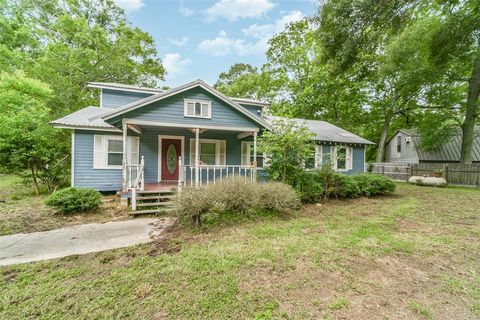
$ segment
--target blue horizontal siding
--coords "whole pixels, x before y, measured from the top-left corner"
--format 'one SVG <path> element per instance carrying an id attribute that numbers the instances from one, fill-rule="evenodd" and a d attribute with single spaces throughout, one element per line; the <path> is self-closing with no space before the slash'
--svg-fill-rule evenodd
<path id="1" fill-rule="evenodd" d="M 244 103 L 240 104 L 246 109 L 253 114 L 257 116 L 261 116 L 262 107 L 253 105 L 243 104 Z"/>
<path id="2" fill-rule="evenodd" d="M 138 120 L 161 122 L 175 124 L 191 125 L 193 127 L 196 125 L 234 127 L 241 127 L 258 128 L 259 126 L 256 122 L 240 112 L 236 110 L 205 90 L 201 88 L 196 87 L 160 101 L 155 102 L 149 105 L 144 106 L 108 120 L 106 121 L 115 125 L 120 125 L 122 118 L 126 118 Z M 188 117 L 184 117 L 184 99 L 196 99 L 212 101 L 211 119 Z"/>
<path id="3" fill-rule="evenodd" d="M 101 104 L 103 108 L 113 108 L 113 109 L 129 104 L 147 97 L 151 95 L 150 93 L 127 92 L 123 91 L 105 89 L 101 89 L 102 91 L 101 99 Z"/>
<path id="4" fill-rule="evenodd" d="M 363 173 L 364 171 L 364 166 L 365 162 L 364 155 L 364 150 L 365 146 L 354 146 L 353 149 L 352 170 L 345 171 L 341 171 L 341 173 L 348 174 L 352 174 Z M 324 159 L 328 159 L 330 154 L 330 149 L 331 145 L 327 144 L 323 144 L 323 155 Z"/>
<path id="5" fill-rule="evenodd" d="M 93 169 L 94 155 L 94 134 L 105 134 L 112 135 L 112 132 L 85 131 L 81 130 L 75 130 L 75 136 L 74 143 L 75 147 L 74 154 L 74 186 L 82 188 L 91 188 L 100 191 L 117 191 L 122 189 L 122 170 L 114 169 Z"/>

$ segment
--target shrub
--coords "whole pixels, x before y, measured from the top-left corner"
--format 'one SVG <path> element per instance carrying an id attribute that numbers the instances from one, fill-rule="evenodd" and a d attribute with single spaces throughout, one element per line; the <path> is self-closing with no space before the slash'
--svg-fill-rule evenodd
<path id="1" fill-rule="evenodd" d="M 67 214 L 80 212 L 93 211 L 99 208 L 102 202 L 101 199 L 101 194 L 97 191 L 90 189 L 66 188 L 55 192 L 48 197 L 44 202 L 48 205 L 54 207 L 58 210 L 58 212 Z"/>
<path id="2" fill-rule="evenodd" d="M 318 178 L 316 172 L 304 172 L 303 174 L 299 175 L 296 183 L 295 188 L 299 194 L 302 202 L 305 203 L 317 203 L 322 201 L 324 194 L 324 190 L 322 182 Z"/>
<path id="3" fill-rule="evenodd" d="M 207 188 L 202 186 L 198 188 L 192 187 L 186 187 L 180 192 L 176 198 L 175 206 L 178 214 L 179 212 L 181 220 L 190 220 L 191 223 L 201 225 L 201 220 L 202 216 L 209 212 L 212 207 L 213 200 L 209 191 Z"/>
<path id="4" fill-rule="evenodd" d="M 222 214 L 229 213 L 244 215 L 250 213 L 255 213 L 259 211 L 286 212 L 300 208 L 300 201 L 293 188 L 285 184 L 276 182 L 262 183 L 257 183 L 253 184 L 242 179 L 227 179 L 213 185 L 197 187 L 186 187 L 178 195 L 176 199 L 176 210 L 180 217 L 184 221 L 189 221 L 193 224 L 201 225 L 203 217 L 210 213 Z"/>
<path id="5" fill-rule="evenodd" d="M 300 201 L 296 193 L 293 188 L 286 184 L 277 182 L 270 182 L 266 183 L 261 183 L 256 185 L 255 190 L 255 209 L 271 211 L 278 212 L 290 212 L 288 211 L 299 209 L 301 205 Z"/>
<path id="6" fill-rule="evenodd" d="M 396 187 L 395 183 L 391 179 L 387 177 L 373 174 L 359 174 L 351 177 L 357 182 L 360 189 L 360 194 L 366 196 L 371 196 L 389 194 L 394 192 Z"/>
<path id="7" fill-rule="evenodd" d="M 361 193 L 359 186 L 356 180 L 351 176 L 336 173 L 334 176 L 335 184 L 334 194 L 336 197 L 347 198 L 354 198 L 358 197 Z"/>
<path id="8" fill-rule="evenodd" d="M 213 185 L 209 185 L 210 193 L 214 193 L 214 201 L 221 203 L 225 206 L 225 210 L 243 214 L 248 212 L 252 206 L 252 201 L 255 195 L 255 185 L 239 177 L 222 180 Z"/>

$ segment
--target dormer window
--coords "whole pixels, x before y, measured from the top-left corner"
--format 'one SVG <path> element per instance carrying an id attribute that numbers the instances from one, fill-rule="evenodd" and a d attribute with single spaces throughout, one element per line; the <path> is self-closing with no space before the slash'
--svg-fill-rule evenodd
<path id="1" fill-rule="evenodd" d="M 211 101 L 200 100 L 186 99 L 185 98 L 184 105 L 184 116 L 189 117 L 207 118 L 211 118 Z"/>

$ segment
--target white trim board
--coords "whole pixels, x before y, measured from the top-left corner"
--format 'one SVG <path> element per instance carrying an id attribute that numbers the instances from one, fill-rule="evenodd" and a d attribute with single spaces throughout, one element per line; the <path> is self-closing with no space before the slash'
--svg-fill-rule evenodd
<path id="1" fill-rule="evenodd" d="M 75 187 L 75 130 L 72 130 L 71 139 L 71 187 Z"/>
<path id="2" fill-rule="evenodd" d="M 185 138 L 184 136 L 166 135 L 158 135 L 158 151 L 157 155 L 158 163 L 158 171 L 157 182 L 161 182 L 162 161 L 161 154 L 162 156 L 162 139 L 176 139 L 181 140 L 181 153 L 182 161 L 183 165 L 185 163 L 184 148 L 185 142 L 184 144 Z M 181 168 L 178 169 L 181 170 Z"/>
<path id="3" fill-rule="evenodd" d="M 168 127 L 177 128 L 196 129 L 194 128 L 203 129 L 233 131 L 253 131 L 258 132 L 259 128 L 234 127 L 222 126 L 203 125 L 191 124 L 183 124 L 163 122 L 150 121 L 130 119 L 128 118 L 124 118 L 121 123 L 128 124 L 132 124 L 149 126 Z"/>
<path id="4" fill-rule="evenodd" d="M 53 127 L 61 129 L 81 130 L 92 131 L 97 131 L 116 132 L 120 133 L 123 131 L 117 128 L 107 128 L 91 127 L 79 126 L 65 125 L 50 123 Z"/>

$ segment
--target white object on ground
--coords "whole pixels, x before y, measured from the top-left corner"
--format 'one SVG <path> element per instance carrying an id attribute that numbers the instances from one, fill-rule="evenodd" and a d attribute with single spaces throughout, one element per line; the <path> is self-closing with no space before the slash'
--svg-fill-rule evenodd
<path id="1" fill-rule="evenodd" d="M 409 178 L 408 182 L 412 184 L 421 185 L 427 186 L 442 187 L 447 185 L 447 181 L 443 178 L 436 177 L 420 176 L 413 176 Z"/>
<path id="2" fill-rule="evenodd" d="M 173 225 L 175 220 L 170 218 L 138 218 L 133 220 L 102 223 L 96 223 L 79 225 L 47 231 L 25 234 L 17 234 L 0 237 L 0 265 L 7 265 L 52 259 L 78 254 L 83 254 L 130 246 L 138 244 L 151 242 L 169 227 Z"/>

